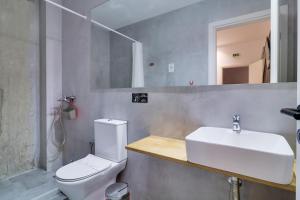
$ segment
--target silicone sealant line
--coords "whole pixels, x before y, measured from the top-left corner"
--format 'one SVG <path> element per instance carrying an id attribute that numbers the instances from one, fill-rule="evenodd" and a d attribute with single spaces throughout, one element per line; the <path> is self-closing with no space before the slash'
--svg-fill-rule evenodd
<path id="1" fill-rule="evenodd" d="M 77 12 L 63 6 L 50 0 L 43 0 L 46 2 L 54 6 L 66 11 L 75 15 L 83 19 L 88 20 L 88 17 Z M 99 22 L 95 20 L 90 20 L 90 22 L 107 30 L 115 33 L 133 42 L 138 42 L 138 41 L 132 38 L 117 31 L 107 26 L 106 26 Z"/>

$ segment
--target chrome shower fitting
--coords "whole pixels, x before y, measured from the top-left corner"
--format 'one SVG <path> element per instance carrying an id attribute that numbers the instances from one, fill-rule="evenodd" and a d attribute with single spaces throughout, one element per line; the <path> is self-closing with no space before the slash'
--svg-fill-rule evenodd
<path id="1" fill-rule="evenodd" d="M 70 103 L 75 102 L 76 98 L 76 96 L 65 96 L 64 98 L 57 100 L 61 102 Z"/>

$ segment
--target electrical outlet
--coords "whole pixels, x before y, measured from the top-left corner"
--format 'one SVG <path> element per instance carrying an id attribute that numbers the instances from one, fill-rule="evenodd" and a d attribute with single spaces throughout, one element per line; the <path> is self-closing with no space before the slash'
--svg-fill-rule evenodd
<path id="1" fill-rule="evenodd" d="M 240 57 L 240 53 L 233 53 L 233 57 L 236 58 L 236 57 Z"/>
<path id="2" fill-rule="evenodd" d="M 168 66 L 168 72 L 170 73 L 174 73 L 175 71 L 175 64 L 174 63 L 170 63 Z"/>

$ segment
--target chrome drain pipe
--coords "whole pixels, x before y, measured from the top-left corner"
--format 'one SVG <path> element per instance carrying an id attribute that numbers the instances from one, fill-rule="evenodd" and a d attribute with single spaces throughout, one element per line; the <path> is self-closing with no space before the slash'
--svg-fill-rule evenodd
<path id="1" fill-rule="evenodd" d="M 230 189 L 229 200 L 240 200 L 240 188 L 242 185 L 242 181 L 236 177 L 230 177 L 229 179 L 228 177 L 228 182 L 230 185 Z"/>

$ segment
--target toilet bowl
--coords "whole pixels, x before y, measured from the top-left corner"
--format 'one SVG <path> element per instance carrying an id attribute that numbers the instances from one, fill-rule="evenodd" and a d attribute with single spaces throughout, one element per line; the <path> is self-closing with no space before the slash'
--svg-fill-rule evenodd
<path id="1" fill-rule="evenodd" d="M 105 191 L 108 186 L 116 182 L 116 178 L 119 173 L 125 169 L 127 158 L 127 152 L 125 148 L 127 144 L 127 122 L 125 121 L 105 119 L 94 120 L 95 148 L 95 155 L 88 154 L 86 157 L 71 163 L 59 169 L 56 173 L 56 179 L 59 189 L 71 200 L 105 200 Z"/>
<path id="2" fill-rule="evenodd" d="M 69 200 L 105 200 L 105 189 L 111 184 L 115 183 L 117 175 L 124 169 L 126 164 L 126 160 L 119 163 L 117 163 L 97 157 L 98 156 L 89 155 L 84 158 L 69 164 L 59 169 L 56 173 L 56 179 L 58 186 L 63 193 L 68 196 Z"/>

